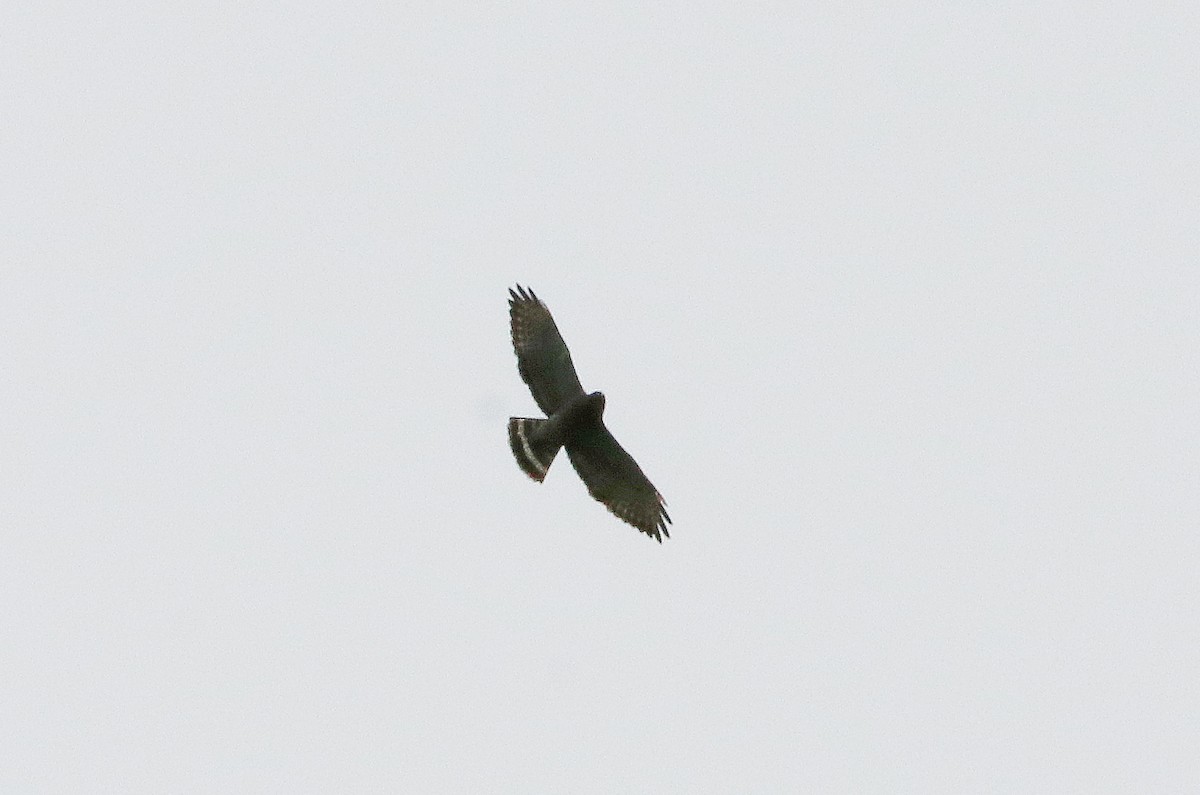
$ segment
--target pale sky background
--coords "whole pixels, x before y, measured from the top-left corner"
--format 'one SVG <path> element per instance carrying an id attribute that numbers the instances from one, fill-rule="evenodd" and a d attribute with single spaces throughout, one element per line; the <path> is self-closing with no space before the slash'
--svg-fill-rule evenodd
<path id="1" fill-rule="evenodd" d="M 1196 4 L 738 4 L 6 3 L 0 13 L 0 790 L 6 792 L 1194 792 L 1200 789 L 1200 58 Z M 528 283 L 552 308 L 587 388 L 608 394 L 607 423 L 669 500 L 673 537 L 660 546 L 607 514 L 561 457 L 540 487 L 521 474 L 506 445 L 505 418 L 536 413 L 510 350 L 506 289 Z"/>

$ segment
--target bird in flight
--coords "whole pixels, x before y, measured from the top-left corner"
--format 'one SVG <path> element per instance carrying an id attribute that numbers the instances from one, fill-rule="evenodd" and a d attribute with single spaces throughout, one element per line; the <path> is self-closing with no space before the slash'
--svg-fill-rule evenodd
<path id="1" fill-rule="evenodd" d="M 531 290 L 518 285 L 516 290 L 509 289 L 511 333 L 519 371 L 546 419 L 511 417 L 507 426 L 510 446 L 519 466 L 530 478 L 542 483 L 558 451 L 565 446 L 568 457 L 592 497 L 605 505 L 613 514 L 661 543 L 671 521 L 660 493 L 607 429 L 602 420 L 606 397 L 600 392 L 584 393 L 568 350 L 546 305 Z"/>

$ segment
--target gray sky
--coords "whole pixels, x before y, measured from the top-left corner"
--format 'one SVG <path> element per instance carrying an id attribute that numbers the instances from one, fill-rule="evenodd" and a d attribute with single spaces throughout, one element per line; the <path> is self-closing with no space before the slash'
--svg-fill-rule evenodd
<path id="1" fill-rule="evenodd" d="M 1168 792 L 1200 789 L 1200 539 L 1200 271 L 1200 114 L 1194 4 L 873 5 L 837 3 L 810 6 L 638 5 L 248 4 L 6 4 L 0 15 L 0 268 L 0 598 L 0 790 L 20 791 L 607 791 Z M 528 283 L 551 306 L 587 388 L 606 391 L 608 424 L 668 499 L 674 534 L 661 547 L 607 514 L 561 458 L 540 487 L 520 473 L 506 445 L 505 418 L 537 412 L 517 373 L 507 329 L 507 287 Z"/>

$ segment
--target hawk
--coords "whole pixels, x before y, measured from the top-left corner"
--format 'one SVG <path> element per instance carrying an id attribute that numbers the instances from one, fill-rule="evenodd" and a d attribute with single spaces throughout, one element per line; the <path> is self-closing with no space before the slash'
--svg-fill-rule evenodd
<path id="1" fill-rule="evenodd" d="M 565 446 L 568 458 L 592 497 L 604 504 L 616 516 L 661 543 L 671 521 L 660 493 L 607 429 L 602 420 L 606 397 L 600 392 L 584 393 L 568 350 L 546 305 L 530 290 L 518 285 L 516 290 L 509 289 L 511 333 L 519 371 L 546 419 L 511 417 L 508 424 L 509 444 L 520 468 L 532 479 L 542 483 L 558 451 Z"/>

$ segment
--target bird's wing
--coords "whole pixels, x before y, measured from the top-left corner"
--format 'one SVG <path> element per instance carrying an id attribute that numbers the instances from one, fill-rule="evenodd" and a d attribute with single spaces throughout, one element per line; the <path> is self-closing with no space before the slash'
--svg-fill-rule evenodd
<path id="1" fill-rule="evenodd" d="M 510 290 L 510 315 L 513 346 L 517 356 L 520 375 L 529 387 L 533 397 L 541 410 L 550 415 L 572 398 L 584 393 L 573 365 L 569 351 L 561 336 L 547 307 L 531 290 L 518 286 L 516 291 Z"/>
<path id="2" fill-rule="evenodd" d="M 602 423 L 597 428 L 568 442 L 566 448 L 570 461 L 594 498 L 602 503 L 615 515 L 661 543 L 663 535 L 670 536 L 666 526 L 671 522 L 662 497 L 634 460 L 620 445 Z"/>

